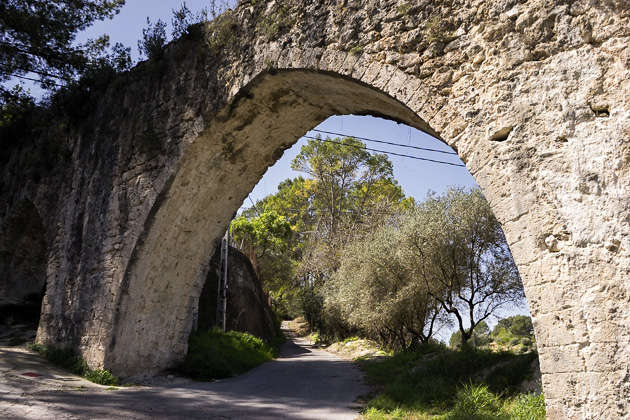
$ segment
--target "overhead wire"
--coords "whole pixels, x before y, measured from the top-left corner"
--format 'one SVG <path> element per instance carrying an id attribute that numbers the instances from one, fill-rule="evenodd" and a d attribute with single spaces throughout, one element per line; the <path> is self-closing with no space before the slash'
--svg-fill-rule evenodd
<path id="1" fill-rule="evenodd" d="M 250 195 L 248 195 L 248 197 L 255 211 L 258 215 L 260 218 L 261 216 L 261 215 L 258 210 L 252 199 Z"/>
<path id="2" fill-rule="evenodd" d="M 350 137 L 364 141 L 372 142 L 400 147 L 409 148 L 424 151 L 447 154 L 452 155 L 457 155 L 457 153 L 452 151 L 448 151 L 436 149 L 420 147 L 421 146 L 406 145 L 398 143 L 361 137 L 349 135 L 329 131 L 314 129 L 310 131 L 313 131 L 325 134 L 336 135 L 334 136 Z"/>
<path id="3" fill-rule="evenodd" d="M 40 80 L 39 79 L 31 78 L 26 76 L 22 76 L 17 74 L 4 72 L 5 71 L 0 71 L 0 74 L 10 77 L 12 77 L 31 81 L 36 82 L 40 82 Z M 46 83 L 51 84 L 55 86 L 62 86 L 59 84 L 51 81 L 47 81 Z"/>
<path id="4" fill-rule="evenodd" d="M 408 158 L 423 161 L 432 162 L 432 163 L 448 165 L 458 167 L 465 167 L 465 165 L 463 164 L 456 163 L 421 157 L 408 155 L 399 153 L 381 150 L 349 144 L 346 144 L 339 142 L 306 135 L 302 136 L 305 138 L 322 142 L 326 142 L 340 145 L 345 146 L 357 148 L 378 153 L 381 153 Z M 361 139 L 357 137 L 353 137 L 353 138 Z M 352 137 L 351 135 L 346 137 Z"/>

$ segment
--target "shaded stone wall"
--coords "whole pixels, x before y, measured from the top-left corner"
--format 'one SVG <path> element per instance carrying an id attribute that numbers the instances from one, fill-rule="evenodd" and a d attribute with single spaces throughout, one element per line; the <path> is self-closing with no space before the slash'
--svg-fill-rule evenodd
<path id="1" fill-rule="evenodd" d="M 230 246 L 228 253 L 228 279 L 226 321 L 226 330 L 248 332 L 266 341 L 273 339 L 276 334 L 274 319 L 274 315 L 254 269 L 248 257 L 237 249 Z M 218 246 L 216 251 L 210 262 L 210 268 L 199 299 L 198 314 L 198 331 L 208 330 L 216 325 L 217 299 L 220 270 L 220 247 Z"/>
<path id="2" fill-rule="evenodd" d="M 169 46 L 161 60 L 141 64 L 100 93 L 78 122 L 60 133 L 43 133 L 37 144 L 54 139 L 65 152 L 39 177 L 24 174 L 30 145 L 18 150 L 2 168 L 0 223 L 7 219 L 19 201 L 29 198 L 41 216 L 48 250 L 47 291 L 38 336 L 40 342 L 74 347 L 95 367 L 106 367 L 123 376 L 146 375 L 181 360 L 214 245 L 245 197 L 269 166 L 303 134 L 332 114 L 370 114 L 403 122 L 439 137 L 459 153 L 485 194 L 502 225 L 521 274 L 534 320 L 549 418 L 622 418 L 629 415 L 630 303 L 630 219 L 628 192 L 630 185 L 630 83 L 630 9 L 626 1 L 452 0 L 398 2 L 385 0 L 309 2 L 305 0 L 242 3 L 236 11 L 210 24 L 210 42 L 183 39 Z"/>
<path id="3" fill-rule="evenodd" d="M 23 303 L 28 300 L 41 301 L 44 293 L 46 278 L 47 249 L 44 237 L 44 232 L 41 218 L 31 202 L 22 202 L 17 207 L 15 211 L 0 228 L 0 305 L 8 303 Z"/>

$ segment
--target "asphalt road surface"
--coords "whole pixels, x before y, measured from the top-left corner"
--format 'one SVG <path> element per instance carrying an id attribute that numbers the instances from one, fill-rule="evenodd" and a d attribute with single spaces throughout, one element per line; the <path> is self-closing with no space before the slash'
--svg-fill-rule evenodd
<path id="1" fill-rule="evenodd" d="M 137 386 L 112 390 L 85 381 L 56 368 L 27 351 L 5 347 L 0 347 L 0 419 L 238 419 L 352 419 L 357 417 L 359 408 L 355 401 L 359 395 L 366 392 L 361 372 L 351 363 L 324 351 L 312 348 L 306 341 L 292 338 L 283 346 L 280 358 L 264 364 L 241 376 L 209 383 L 200 383 L 180 378 L 168 377 L 158 378 L 152 386 Z"/>

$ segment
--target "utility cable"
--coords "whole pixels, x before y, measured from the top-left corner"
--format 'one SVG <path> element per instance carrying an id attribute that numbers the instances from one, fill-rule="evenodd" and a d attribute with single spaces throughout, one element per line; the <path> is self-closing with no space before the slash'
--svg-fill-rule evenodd
<path id="1" fill-rule="evenodd" d="M 17 74 L 9 73 L 0 70 L 0 74 L 10 77 L 14 77 L 17 78 L 31 81 L 40 83 L 41 81 L 38 79 L 36 79 L 24 76 L 21 76 Z M 50 84 L 57 86 L 63 86 L 59 84 L 51 81 L 48 81 L 45 83 Z"/>
<path id="2" fill-rule="evenodd" d="M 251 198 L 251 197 L 249 194 L 248 197 L 256 213 L 257 213 L 260 219 L 261 216 L 256 206 Z"/>
<path id="3" fill-rule="evenodd" d="M 313 129 L 313 131 L 321 133 L 345 137 L 350 137 L 361 140 L 365 141 L 378 143 L 390 145 L 400 147 L 410 148 L 425 151 L 447 154 L 453 155 L 457 155 L 457 153 L 452 151 L 447 151 L 435 149 L 419 147 L 419 146 L 406 145 L 397 143 L 380 140 L 366 138 L 348 135 L 327 131 L 317 129 Z"/>
<path id="4" fill-rule="evenodd" d="M 439 164 L 442 164 L 459 167 L 467 167 L 463 164 L 461 164 L 443 161 L 420 157 L 407 155 L 393 152 L 375 149 L 348 144 L 343 143 L 331 140 L 327 140 L 306 135 L 302 137 L 304 138 L 311 139 L 316 141 L 325 142 L 346 146 L 352 147 L 369 151 L 403 157 L 417 160 L 426 161 Z"/>

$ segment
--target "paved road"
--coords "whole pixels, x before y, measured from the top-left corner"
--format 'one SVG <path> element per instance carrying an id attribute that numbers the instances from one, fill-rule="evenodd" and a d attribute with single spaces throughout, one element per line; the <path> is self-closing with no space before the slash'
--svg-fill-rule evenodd
<path id="1" fill-rule="evenodd" d="M 321 350 L 311 348 L 306 341 L 291 339 L 282 348 L 281 357 L 238 377 L 210 383 L 199 383 L 179 378 L 163 378 L 159 386 L 142 386 L 112 390 L 95 385 L 50 366 L 28 352 L 5 347 L 0 349 L 0 419 L 225 419 L 352 419 L 358 416 L 358 407 L 353 401 L 367 390 L 363 384 L 361 373 L 353 364 Z"/>

